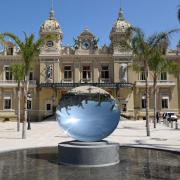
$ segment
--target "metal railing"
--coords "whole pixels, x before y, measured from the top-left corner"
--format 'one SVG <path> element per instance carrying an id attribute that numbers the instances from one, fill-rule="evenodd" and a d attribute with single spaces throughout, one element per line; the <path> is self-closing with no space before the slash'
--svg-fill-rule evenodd
<path id="1" fill-rule="evenodd" d="M 112 82 L 110 78 L 100 78 L 100 83 L 111 83 Z"/>
<path id="2" fill-rule="evenodd" d="M 134 84 L 130 83 L 98 83 L 86 82 L 82 82 L 80 83 L 40 83 L 40 88 L 66 88 L 64 87 L 68 88 L 72 88 L 77 87 L 84 85 L 95 86 L 105 88 L 122 88 L 126 87 L 127 88 L 131 88 L 131 90 L 134 86 Z"/>

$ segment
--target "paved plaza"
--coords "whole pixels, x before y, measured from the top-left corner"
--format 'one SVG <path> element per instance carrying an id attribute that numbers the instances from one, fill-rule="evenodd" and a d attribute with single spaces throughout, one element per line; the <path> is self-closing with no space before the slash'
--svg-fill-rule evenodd
<path id="1" fill-rule="evenodd" d="M 176 130 L 175 128 L 166 127 L 163 123 L 157 125 L 156 129 L 153 128 L 153 124 L 151 122 L 151 137 L 146 137 L 145 121 L 126 121 L 128 120 L 120 122 L 118 127 L 111 136 L 109 136 L 106 140 L 118 142 L 122 146 L 133 146 L 153 148 L 158 149 L 162 149 L 176 151 L 180 151 L 180 129 Z M 10 122 L 0 123 L 0 152 L 22 149 L 41 147 L 45 147 L 56 146 L 60 142 L 72 140 L 71 138 L 67 136 L 64 132 L 58 125 L 57 121 L 43 121 L 45 122 L 31 123 L 32 130 L 27 131 L 27 139 L 21 139 L 21 132 L 16 132 L 16 122 Z"/>

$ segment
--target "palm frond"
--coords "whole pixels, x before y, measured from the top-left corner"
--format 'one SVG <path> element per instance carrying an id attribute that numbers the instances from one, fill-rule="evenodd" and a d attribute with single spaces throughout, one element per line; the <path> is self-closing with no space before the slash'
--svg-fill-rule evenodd
<path id="1" fill-rule="evenodd" d="M 180 6 L 178 6 L 177 16 L 179 23 L 180 21 Z"/>
<path id="2" fill-rule="evenodd" d="M 5 41 L 4 38 L 3 34 L 0 34 L 0 46 L 2 43 L 3 45 Z"/>
<path id="3" fill-rule="evenodd" d="M 12 64 L 10 67 L 10 69 L 13 75 L 15 80 L 19 83 L 20 83 L 20 81 L 24 80 L 25 73 L 25 69 L 24 64 Z"/>
<path id="4" fill-rule="evenodd" d="M 147 42 L 150 46 L 154 46 L 155 43 L 157 39 L 158 34 L 156 33 L 152 34 L 149 38 L 148 36 Z"/>
<path id="5" fill-rule="evenodd" d="M 19 38 L 19 37 L 14 34 L 10 32 L 6 32 L 2 34 L 4 38 L 5 37 L 8 37 L 12 39 L 13 41 L 14 39 L 14 41 L 20 48 L 20 49 L 24 48 L 24 46 L 20 39 Z"/>
<path id="6" fill-rule="evenodd" d="M 148 42 L 152 48 L 156 49 L 163 54 L 166 54 L 167 49 L 170 43 L 169 36 L 170 35 L 166 32 L 162 32 L 154 34 L 153 35 L 149 37 Z"/>
<path id="7" fill-rule="evenodd" d="M 30 69 L 34 59 L 35 59 L 35 57 L 39 55 L 40 51 L 40 47 L 44 41 L 43 41 L 40 39 L 39 38 L 36 42 L 35 39 L 35 37 L 33 33 L 32 33 L 29 35 L 27 35 L 24 31 L 24 41 L 21 41 L 18 36 L 14 35 L 15 34 L 8 32 L 6 32 L 1 35 L 4 37 L 10 37 L 16 44 L 20 49 L 20 53 L 22 57 L 24 62 L 24 66 L 25 74 L 27 74 Z"/>
<path id="8" fill-rule="evenodd" d="M 27 33 L 23 31 L 23 33 L 25 38 L 25 42 L 26 42 L 28 38 Z"/>
<path id="9" fill-rule="evenodd" d="M 180 28 L 175 28 L 177 29 L 173 29 L 167 32 L 167 35 L 170 35 L 174 33 L 179 33 L 180 32 Z"/>
<path id="10" fill-rule="evenodd" d="M 180 73 L 180 64 L 175 63 L 177 62 L 172 61 L 168 61 L 168 72 L 175 75 Z"/>
<path id="11" fill-rule="evenodd" d="M 133 53 L 138 60 L 141 61 L 147 61 L 148 59 L 149 54 L 150 56 L 150 51 L 151 51 L 150 47 L 145 38 L 145 36 L 142 30 L 138 28 L 136 28 L 136 31 L 134 31 L 131 44 L 132 46 Z"/>
<path id="12" fill-rule="evenodd" d="M 152 55 L 148 62 L 149 69 L 154 73 L 152 74 L 159 74 L 163 71 L 167 71 L 168 64 L 168 60 L 163 56 L 162 55 L 160 51 L 155 51 Z"/>

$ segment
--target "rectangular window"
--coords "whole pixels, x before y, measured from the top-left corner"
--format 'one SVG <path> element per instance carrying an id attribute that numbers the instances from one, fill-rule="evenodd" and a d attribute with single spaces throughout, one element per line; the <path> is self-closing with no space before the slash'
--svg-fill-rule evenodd
<path id="1" fill-rule="evenodd" d="M 109 79 L 109 67 L 107 66 L 102 66 L 101 69 L 101 79 L 104 80 L 105 78 L 105 80 Z"/>
<path id="2" fill-rule="evenodd" d="M 30 110 L 32 109 L 32 101 L 31 100 L 27 100 L 27 109 Z"/>
<path id="3" fill-rule="evenodd" d="M 33 72 L 29 72 L 29 80 L 33 80 Z"/>
<path id="4" fill-rule="evenodd" d="M 13 55 L 13 47 L 8 47 L 7 50 L 7 55 Z"/>
<path id="5" fill-rule="evenodd" d="M 127 112 L 127 104 L 122 104 L 122 110 L 123 112 Z"/>
<path id="6" fill-rule="evenodd" d="M 6 110 L 10 110 L 11 108 L 11 97 L 4 97 L 4 109 Z"/>
<path id="7" fill-rule="evenodd" d="M 83 76 L 83 80 L 90 80 L 91 78 L 91 70 L 89 65 L 85 66 L 83 66 L 83 70 L 82 74 Z"/>
<path id="8" fill-rule="evenodd" d="M 141 81 L 145 81 L 146 80 L 146 76 L 145 69 L 146 68 L 142 67 L 140 69 L 140 77 L 139 77 Z"/>
<path id="9" fill-rule="evenodd" d="M 169 107 L 169 98 L 167 97 L 162 97 L 161 102 L 162 109 L 168 109 Z"/>
<path id="10" fill-rule="evenodd" d="M 141 101 L 141 105 L 142 109 L 145 109 L 146 107 L 146 97 L 144 96 L 142 96 Z"/>
<path id="11" fill-rule="evenodd" d="M 71 80 L 72 78 L 72 69 L 70 65 L 66 65 L 68 66 L 64 66 L 64 80 Z"/>
<path id="12" fill-rule="evenodd" d="M 52 108 L 51 104 L 46 104 L 46 109 L 47 111 L 51 111 L 52 109 Z"/>
<path id="13" fill-rule="evenodd" d="M 165 81 L 167 80 L 167 72 L 161 72 L 160 79 L 160 80 Z"/>
<path id="14" fill-rule="evenodd" d="M 5 80 L 12 80 L 12 73 L 9 66 L 5 66 Z"/>

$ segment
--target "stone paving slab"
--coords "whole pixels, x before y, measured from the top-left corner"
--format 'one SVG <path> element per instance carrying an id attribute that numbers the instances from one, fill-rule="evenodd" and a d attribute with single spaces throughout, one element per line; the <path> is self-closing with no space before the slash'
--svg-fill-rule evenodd
<path id="1" fill-rule="evenodd" d="M 122 146 L 126 146 L 145 147 L 149 148 L 162 149 L 176 151 L 180 151 L 180 129 L 177 130 L 167 127 L 162 123 L 157 125 L 156 129 L 153 128 L 153 124 L 151 124 L 151 137 L 146 137 L 145 121 L 121 121 L 118 127 L 111 136 L 109 136 L 106 140 L 118 142 Z M 67 136 L 64 132 L 58 125 L 57 121 L 44 121 L 46 122 L 31 123 L 31 130 L 27 132 L 27 139 L 21 139 L 21 132 L 16 132 L 16 122 L 12 122 L 0 123 L 0 152 L 9 151 L 20 149 L 34 148 L 39 147 L 46 147 L 57 146 L 60 142 L 72 140 L 71 138 Z"/>

